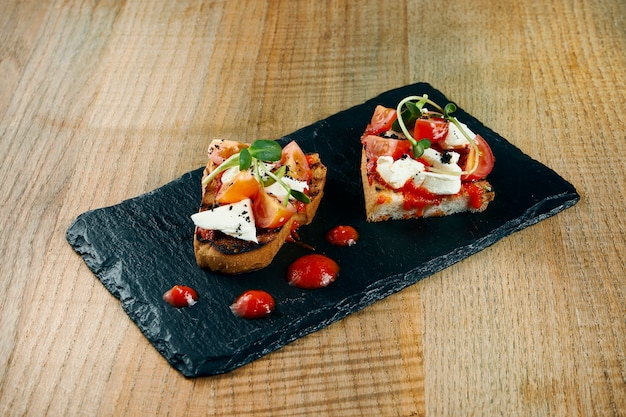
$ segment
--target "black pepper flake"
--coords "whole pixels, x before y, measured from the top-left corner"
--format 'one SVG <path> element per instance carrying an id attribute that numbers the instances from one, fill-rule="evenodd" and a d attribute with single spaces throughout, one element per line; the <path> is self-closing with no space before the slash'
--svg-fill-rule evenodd
<path id="1" fill-rule="evenodd" d="M 444 164 L 449 164 L 451 160 L 452 156 L 452 154 L 446 150 L 441 154 L 440 162 Z"/>

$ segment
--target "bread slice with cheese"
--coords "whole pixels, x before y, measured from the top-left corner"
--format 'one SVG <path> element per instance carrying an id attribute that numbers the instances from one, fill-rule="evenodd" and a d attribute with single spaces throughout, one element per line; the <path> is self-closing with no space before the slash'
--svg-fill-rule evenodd
<path id="1" fill-rule="evenodd" d="M 430 201 L 424 200 L 419 203 L 408 202 L 404 194 L 392 189 L 368 175 L 367 168 L 367 158 L 364 150 L 362 156 L 361 170 L 367 222 L 377 222 L 389 220 L 402 220 L 414 218 L 439 217 L 465 212 L 483 212 L 494 198 L 495 194 L 489 182 L 485 180 L 478 181 L 467 184 L 456 194 L 434 198 Z"/>
<path id="2" fill-rule="evenodd" d="M 200 267 L 227 274 L 238 274 L 261 269 L 268 266 L 295 229 L 312 221 L 323 196 L 327 170 L 317 154 L 306 155 L 306 163 L 310 172 L 305 189 L 310 200 L 308 204 L 292 201 L 288 204 L 294 206 L 293 212 L 286 214 L 290 217 L 278 227 L 258 227 L 254 214 L 260 203 L 256 200 L 257 194 L 241 201 L 229 204 L 220 204 L 216 198 L 224 184 L 222 177 L 226 174 L 222 174 L 203 186 L 200 212 L 192 217 L 196 226 L 194 237 L 194 250 L 197 263 Z M 215 149 L 231 146 L 231 150 L 226 154 L 238 152 L 244 145 L 232 142 L 227 143 L 214 141 L 209 149 L 209 160 L 203 174 L 203 181 L 224 161 L 224 156 L 216 158 Z M 263 197 L 283 200 L 284 196 L 276 197 L 270 194 L 270 188 L 261 186 Z M 213 211 L 209 219 L 199 219 L 206 211 Z M 280 163 L 276 163 L 272 168 L 276 170 Z M 290 174 L 287 168 L 286 177 Z"/>
<path id="3" fill-rule="evenodd" d="M 396 110 L 378 106 L 369 124 L 361 137 L 362 150 L 360 167 L 367 222 L 446 216 L 464 212 L 483 212 L 495 197 L 494 190 L 486 178 L 493 166 L 495 159 L 487 142 L 478 135 L 474 134 L 467 126 L 440 113 L 432 113 L 420 108 L 421 115 L 413 121 L 412 132 L 403 125 L 403 131 L 394 130 L 398 119 Z"/>

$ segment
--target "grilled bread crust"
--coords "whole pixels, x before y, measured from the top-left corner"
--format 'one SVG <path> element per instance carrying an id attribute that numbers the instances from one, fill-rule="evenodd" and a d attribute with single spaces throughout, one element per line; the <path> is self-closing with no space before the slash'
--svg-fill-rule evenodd
<path id="1" fill-rule="evenodd" d="M 322 164 L 318 154 L 310 154 L 309 158 L 311 162 L 312 178 L 309 190 L 310 203 L 306 204 L 305 211 L 297 213 L 281 227 L 276 229 L 257 229 L 257 237 L 258 243 L 238 239 L 216 231 L 209 234 L 199 234 L 197 227 L 194 236 L 194 248 L 197 264 L 202 268 L 229 274 L 237 274 L 261 269 L 269 265 L 290 234 L 292 229 L 299 226 L 309 224 L 313 219 L 321 201 L 325 184 L 327 168 Z M 202 196 L 201 211 L 209 209 L 215 206 L 215 198 L 219 181 L 214 180 L 202 189 Z M 203 178 L 218 166 L 209 161 L 203 173 Z"/>
<path id="2" fill-rule="evenodd" d="M 471 197 L 466 191 L 450 196 L 444 196 L 439 204 L 427 205 L 418 209 L 405 209 L 403 194 L 390 189 L 372 178 L 371 184 L 367 169 L 367 156 L 363 149 L 361 160 L 361 173 L 365 203 L 366 217 L 367 221 L 372 222 L 428 217 L 439 217 L 464 212 L 483 212 L 494 198 L 495 194 L 489 182 L 485 180 L 476 181 L 475 184 L 483 189 L 482 202 L 479 208 L 475 208 L 470 204 Z"/>

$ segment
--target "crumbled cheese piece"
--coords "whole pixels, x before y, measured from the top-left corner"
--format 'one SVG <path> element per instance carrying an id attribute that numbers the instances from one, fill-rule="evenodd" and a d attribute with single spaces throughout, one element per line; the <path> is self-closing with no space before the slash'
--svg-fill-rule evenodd
<path id="1" fill-rule="evenodd" d="M 416 185 L 425 189 L 431 193 L 437 195 L 452 195 L 458 193 L 461 188 L 461 179 L 460 175 L 453 175 L 430 172 L 421 172 L 415 176 L 413 180 Z"/>
<path id="2" fill-rule="evenodd" d="M 211 230 L 218 230 L 230 236 L 241 239 L 258 243 L 254 216 L 252 210 L 252 204 L 250 199 L 244 199 L 242 201 L 217 207 L 213 209 L 199 212 L 192 215 L 191 217 L 195 225 L 201 228 Z"/>
<path id="3" fill-rule="evenodd" d="M 380 156 L 377 160 L 377 165 L 376 169 L 381 178 L 393 188 L 396 189 L 403 187 L 409 179 L 413 177 L 420 172 L 424 170 L 424 166 L 422 163 L 411 158 L 402 158 L 395 161 L 391 156 Z"/>
<path id="4" fill-rule="evenodd" d="M 461 173 L 462 171 L 458 163 L 460 156 L 457 152 L 447 151 L 443 154 L 432 148 L 428 148 L 424 150 L 422 157 L 425 160 L 435 168 L 443 171 L 447 171 L 453 173 Z"/>
<path id="5" fill-rule="evenodd" d="M 461 130 L 457 127 L 455 123 L 449 123 L 448 132 L 447 136 L 441 144 L 444 149 L 454 149 L 463 148 L 469 146 L 469 142 Z M 477 135 L 471 131 L 465 124 L 459 122 L 464 131 L 467 133 L 470 138 L 474 138 Z"/>
<path id="6" fill-rule="evenodd" d="M 287 196 L 287 191 L 282 185 L 277 182 L 275 182 L 269 186 L 265 187 L 265 192 L 273 195 L 282 201 Z M 307 188 L 307 181 L 300 181 L 287 176 L 285 176 L 281 178 L 282 183 L 283 182 L 293 190 L 297 191 L 302 192 Z"/>

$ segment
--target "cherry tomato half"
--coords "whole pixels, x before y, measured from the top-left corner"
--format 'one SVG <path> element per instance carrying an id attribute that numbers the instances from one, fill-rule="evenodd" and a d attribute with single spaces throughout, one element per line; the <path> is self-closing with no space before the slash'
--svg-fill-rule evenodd
<path id="1" fill-rule="evenodd" d="M 476 158 L 478 158 L 477 167 L 471 174 L 462 176 L 462 181 L 471 181 L 485 178 L 493 169 L 495 158 L 491 149 L 485 140 L 479 135 L 474 138 L 478 151 L 478 155 L 476 155 L 476 151 L 473 146 L 469 148 L 469 152 L 465 166 L 465 170 L 471 169 Z"/>
<path id="2" fill-rule="evenodd" d="M 227 204 L 236 203 L 247 198 L 253 198 L 258 192 L 260 188 L 260 184 L 249 171 L 241 171 L 232 180 L 222 185 L 219 190 L 216 196 L 216 202 L 223 204 Z"/>
<path id="3" fill-rule="evenodd" d="M 416 140 L 427 139 L 432 143 L 437 143 L 445 140 L 448 133 L 448 128 L 449 122 L 442 118 L 434 116 L 430 117 L 423 117 L 416 120 L 413 136 Z"/>
<path id="4" fill-rule="evenodd" d="M 239 317 L 250 319 L 257 319 L 266 317 L 274 311 L 276 303 L 272 295 L 262 290 L 249 290 L 239 295 L 230 308 L 232 312 Z"/>
<path id="5" fill-rule="evenodd" d="M 312 171 L 306 156 L 298 144 L 294 140 L 286 145 L 282 150 L 281 164 L 287 167 L 287 175 L 299 181 L 309 181 L 312 176 Z"/>
<path id="6" fill-rule="evenodd" d="M 296 213 L 296 209 L 290 202 L 286 206 L 281 202 L 261 189 L 257 194 L 252 204 L 252 209 L 254 214 L 256 225 L 261 228 L 274 229 L 282 226 Z"/>
<path id="7" fill-rule="evenodd" d="M 383 138 L 378 136 L 373 136 L 371 135 L 363 138 L 363 143 L 365 146 L 365 150 L 368 158 L 372 159 L 376 159 L 381 156 L 392 156 L 394 160 L 398 159 L 403 155 L 411 152 L 411 143 L 407 140 Z"/>
<path id="8" fill-rule="evenodd" d="M 377 135 L 385 132 L 390 130 L 394 122 L 397 118 L 397 114 L 395 109 L 387 108 L 381 105 L 377 105 L 371 120 L 365 130 L 364 135 Z"/>

